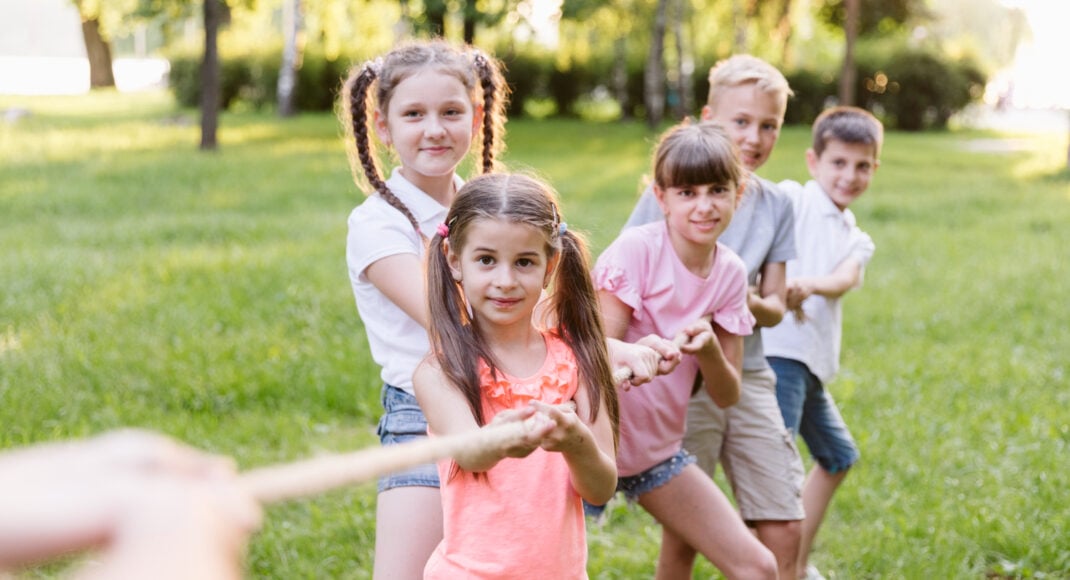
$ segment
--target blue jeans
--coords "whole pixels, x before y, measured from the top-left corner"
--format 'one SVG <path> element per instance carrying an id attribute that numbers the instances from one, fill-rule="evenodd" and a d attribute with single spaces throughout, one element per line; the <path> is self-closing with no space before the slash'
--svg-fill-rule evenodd
<path id="1" fill-rule="evenodd" d="M 618 477 L 616 491 L 623 492 L 628 501 L 637 501 L 639 496 L 648 493 L 670 481 L 681 473 L 685 467 L 696 462 L 696 458 L 685 450 L 681 449 L 675 455 L 638 474 L 632 476 Z M 586 516 L 597 517 L 605 510 L 606 505 L 594 505 L 584 502 L 584 511 Z"/>
<path id="2" fill-rule="evenodd" d="M 383 385 L 381 399 L 385 411 L 379 422 L 377 431 L 383 446 L 398 444 L 427 437 L 427 423 L 424 415 L 413 395 L 401 389 L 388 385 Z M 396 487 L 419 486 L 440 488 L 437 466 L 433 463 L 426 463 L 406 471 L 383 476 L 378 480 L 378 491 L 382 492 Z"/>
<path id="3" fill-rule="evenodd" d="M 768 357 L 768 361 L 777 376 L 776 394 L 786 427 L 794 433 L 801 435 L 815 461 L 829 473 L 834 474 L 846 470 L 859 460 L 860 453 L 831 395 L 803 362 L 777 357 Z"/>

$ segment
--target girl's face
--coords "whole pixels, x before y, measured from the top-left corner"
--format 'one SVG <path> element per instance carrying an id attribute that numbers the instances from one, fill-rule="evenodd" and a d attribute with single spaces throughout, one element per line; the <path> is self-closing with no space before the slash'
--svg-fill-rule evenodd
<path id="1" fill-rule="evenodd" d="M 501 328 L 530 326 L 532 313 L 540 298 L 542 290 L 548 283 L 555 261 L 548 256 L 546 235 L 531 225 L 500 219 L 478 219 L 468 227 L 462 248 L 448 247 L 448 263 L 455 279 L 459 279 L 467 301 L 481 325 Z"/>
<path id="2" fill-rule="evenodd" d="M 693 244 L 712 247 L 728 226 L 740 198 L 743 188 L 730 182 L 725 184 L 713 184 L 665 188 L 655 185 L 654 191 L 660 207 L 666 216 L 670 232 Z"/>
<path id="3" fill-rule="evenodd" d="M 380 140 L 389 147 L 393 147 L 400 161 L 402 176 L 425 191 L 431 190 L 425 184 L 444 178 L 451 179 L 456 168 L 465 157 L 471 145 L 475 131 L 481 121 L 481 111 L 475 108 L 463 82 L 449 74 L 429 68 L 419 71 L 398 83 L 386 107 L 386 115 L 381 109 L 375 112 L 375 127 Z"/>

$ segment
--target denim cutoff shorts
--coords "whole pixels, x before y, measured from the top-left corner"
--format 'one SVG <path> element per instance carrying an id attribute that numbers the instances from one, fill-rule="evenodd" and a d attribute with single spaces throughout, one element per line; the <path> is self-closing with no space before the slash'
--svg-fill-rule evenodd
<path id="1" fill-rule="evenodd" d="M 766 357 L 777 376 L 776 393 L 786 427 L 801 436 L 815 461 L 829 473 L 834 474 L 848 469 L 860 459 L 860 452 L 832 396 L 804 363 L 791 359 L 776 357 Z"/>
<path id="2" fill-rule="evenodd" d="M 394 445 L 427 437 L 427 423 L 424 415 L 413 395 L 401 389 L 388 385 L 384 385 L 381 394 L 382 405 L 385 411 L 378 424 L 377 432 L 383 446 Z M 406 471 L 395 473 L 381 477 L 378 482 L 378 491 L 382 492 L 393 488 L 413 486 L 432 487 L 439 488 L 440 484 L 437 468 L 434 463 L 426 463 Z"/>
<path id="3" fill-rule="evenodd" d="M 696 458 L 685 450 L 681 449 L 673 456 L 636 475 L 620 477 L 618 479 L 616 490 L 623 493 L 629 502 L 635 502 L 642 495 L 650 492 L 664 485 L 680 474 L 686 466 L 696 463 Z M 587 516 L 598 517 L 605 509 L 606 505 L 594 505 L 584 502 L 584 511 Z"/>

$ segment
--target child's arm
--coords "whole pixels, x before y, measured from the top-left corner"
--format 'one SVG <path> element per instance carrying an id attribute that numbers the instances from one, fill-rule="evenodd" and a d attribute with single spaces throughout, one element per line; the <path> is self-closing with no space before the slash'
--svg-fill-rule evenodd
<path id="1" fill-rule="evenodd" d="M 370 282 L 392 302 L 423 327 L 428 329 L 429 323 L 428 301 L 426 287 L 423 283 L 413 284 L 415 280 L 425 281 L 425 274 L 421 258 L 414 254 L 396 254 L 381 259 L 368 266 L 365 270 L 365 274 Z"/>
<path id="2" fill-rule="evenodd" d="M 757 321 L 757 327 L 773 327 L 780 323 L 786 311 L 786 267 L 784 262 L 766 262 L 761 268 L 758 287 L 752 291 L 748 292 L 748 307 Z"/>
<path id="3" fill-rule="evenodd" d="M 728 332 L 716 324 L 711 324 L 707 318 L 702 318 L 686 326 L 681 332 L 687 338 L 681 347 L 681 352 L 693 354 L 696 358 L 707 390 L 716 405 L 721 408 L 729 407 L 738 401 L 740 395 L 743 352 L 743 337 Z"/>
<path id="4" fill-rule="evenodd" d="M 480 428 L 476 421 L 466 400 L 459 389 L 454 386 L 432 357 L 428 357 L 416 369 L 413 379 L 416 398 L 427 419 L 430 430 L 441 436 L 470 432 Z M 512 446 L 490 447 L 466 450 L 452 458 L 462 470 L 472 472 L 483 472 L 492 468 L 502 459 L 508 457 L 525 457 L 538 448 L 544 436 L 555 427 L 554 423 L 537 414 L 535 408 L 530 406 L 523 409 L 504 411 L 497 414 L 491 424 L 532 419 L 527 436 L 521 443 Z"/>
<path id="5" fill-rule="evenodd" d="M 840 297 L 860 283 L 862 271 L 862 263 L 856 258 L 852 256 L 845 259 L 829 274 L 820 276 L 793 278 L 788 282 L 787 303 L 788 307 L 793 310 L 798 310 L 806 299 L 815 294 L 833 299 Z"/>
<path id="6" fill-rule="evenodd" d="M 533 404 L 557 425 L 542 441 L 543 449 L 562 453 L 570 469 L 572 485 L 583 499 L 592 504 L 601 505 L 609 501 L 615 492 L 617 480 L 617 473 L 612 429 L 605 403 L 601 401 L 595 423 L 588 425 L 581 417 L 589 417 L 590 402 L 585 386 L 581 384 L 575 394 L 576 410 L 572 410 L 539 402 Z"/>

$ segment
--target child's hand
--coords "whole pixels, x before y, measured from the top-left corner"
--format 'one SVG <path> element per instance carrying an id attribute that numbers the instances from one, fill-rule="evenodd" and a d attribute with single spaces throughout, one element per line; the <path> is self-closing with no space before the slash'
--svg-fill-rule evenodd
<path id="1" fill-rule="evenodd" d="M 659 357 L 657 368 L 657 375 L 663 375 L 672 372 L 681 361 L 682 355 L 680 347 L 678 343 L 664 338 L 655 334 L 650 334 L 636 342 L 649 347 L 658 353 Z"/>
<path id="2" fill-rule="evenodd" d="M 803 306 L 803 302 L 813 294 L 814 290 L 812 285 L 801 279 L 793 279 L 788 281 L 787 285 L 786 304 L 787 309 L 794 314 L 795 319 L 798 324 L 806 321 L 806 315 Z"/>
<path id="3" fill-rule="evenodd" d="M 719 349 L 719 344 L 717 340 L 710 321 L 708 317 L 703 317 L 689 324 L 679 331 L 674 340 L 675 344 L 680 344 L 680 351 L 686 354 L 699 354 L 716 348 Z"/>
<path id="4" fill-rule="evenodd" d="M 545 436 L 556 427 L 555 423 L 544 414 L 539 412 L 533 405 L 519 409 L 500 411 L 489 424 L 496 425 L 513 422 L 522 422 L 524 427 L 525 435 L 520 441 L 513 442 L 500 451 L 503 457 L 523 458 L 531 454 L 535 449 L 539 448 Z"/>
<path id="5" fill-rule="evenodd" d="M 553 423 L 554 427 L 544 435 L 540 445 L 545 451 L 560 452 L 566 453 L 577 450 L 591 434 L 589 429 L 576 414 L 574 405 L 549 405 L 540 401 L 532 401 L 530 406 L 538 411 L 536 416 L 543 416 Z"/>

